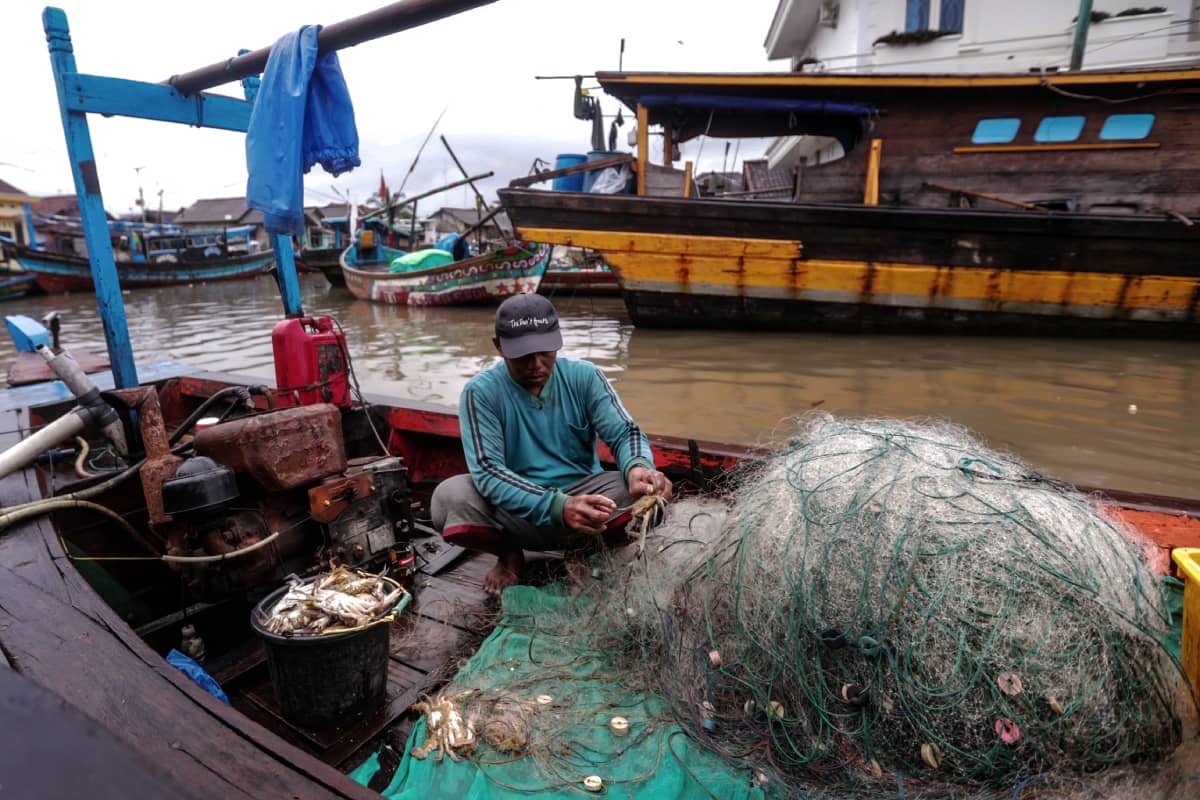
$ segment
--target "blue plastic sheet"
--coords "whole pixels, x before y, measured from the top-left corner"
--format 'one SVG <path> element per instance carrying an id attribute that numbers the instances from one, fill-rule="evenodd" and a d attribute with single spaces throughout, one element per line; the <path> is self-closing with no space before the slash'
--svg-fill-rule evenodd
<path id="1" fill-rule="evenodd" d="M 358 138 L 351 101 L 335 51 L 318 57 L 317 35 L 321 26 L 307 26 L 281 37 L 273 47 L 258 90 L 246 137 L 248 177 L 247 205 L 262 211 L 267 232 L 292 235 L 303 235 L 303 175 L 316 163 L 335 176 L 359 166 Z"/>
<path id="2" fill-rule="evenodd" d="M 167 657 L 167 662 L 183 672 L 197 684 L 224 703 L 229 704 L 229 699 L 220 686 L 197 662 L 188 656 L 172 648 Z"/>

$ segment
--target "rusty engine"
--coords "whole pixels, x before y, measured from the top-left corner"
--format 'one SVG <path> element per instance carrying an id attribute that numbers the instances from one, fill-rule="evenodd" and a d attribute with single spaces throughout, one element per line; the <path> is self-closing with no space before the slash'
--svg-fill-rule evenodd
<path id="1" fill-rule="evenodd" d="M 161 541 L 168 563 L 183 573 L 191 590 L 201 597 L 214 597 L 247 590 L 334 563 L 358 567 L 394 557 L 397 542 L 412 533 L 406 466 L 398 456 L 347 459 L 340 408 L 327 403 L 277 409 L 225 421 L 196 431 L 192 441 L 194 454 L 186 457 L 172 453 L 154 389 L 132 389 L 121 392 L 127 405 L 137 409 L 147 460 L 140 473 L 151 527 Z"/>

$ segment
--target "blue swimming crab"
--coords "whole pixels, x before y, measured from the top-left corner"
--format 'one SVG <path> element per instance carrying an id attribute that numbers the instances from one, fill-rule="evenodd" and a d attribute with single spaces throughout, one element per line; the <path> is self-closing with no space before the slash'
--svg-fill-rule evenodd
<path id="1" fill-rule="evenodd" d="M 432 753 L 439 763 L 447 753 L 453 762 L 461 761 L 460 756 L 470 754 L 478 743 L 472 722 L 464 717 L 458 706 L 463 696 L 449 697 L 441 692 L 432 698 L 426 697 L 411 707 L 424 714 L 426 721 L 426 738 L 424 744 L 412 747 L 411 756 L 422 761 Z"/>
<path id="2" fill-rule="evenodd" d="M 658 523 L 667 506 L 667 498 L 660 494 L 654 493 L 638 497 L 630 508 L 631 516 L 626 526 L 626 533 L 639 540 L 638 552 L 640 558 L 644 553 L 647 532 Z"/>

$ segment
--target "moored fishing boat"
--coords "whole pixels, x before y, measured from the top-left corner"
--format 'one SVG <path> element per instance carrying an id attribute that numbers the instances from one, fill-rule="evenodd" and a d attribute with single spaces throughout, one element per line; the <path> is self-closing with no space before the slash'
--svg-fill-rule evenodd
<path id="1" fill-rule="evenodd" d="M 260 251 L 251 237 L 252 227 L 242 227 L 215 231 L 190 231 L 174 230 L 122 237 L 123 249 L 117 249 L 116 267 L 121 285 L 126 288 L 151 287 L 209 281 L 237 280 L 256 277 L 269 270 L 275 258 L 272 250 Z M 58 250 L 5 243 L 4 248 L 36 282 L 43 291 L 50 293 L 85 290 L 93 287 L 91 268 L 87 257 L 78 253 L 75 248 Z M 80 230 L 75 238 L 82 242 L 83 236 Z"/>
<path id="2" fill-rule="evenodd" d="M 265 273 L 273 261 L 273 254 L 269 251 L 264 253 L 245 254 L 190 262 L 184 261 L 164 263 L 122 263 L 118 267 L 121 285 L 127 288 L 152 287 L 207 281 L 217 281 L 253 278 Z M 87 290 L 93 285 L 87 259 L 67 254 L 17 247 L 15 257 L 25 269 L 33 275 L 38 286 L 47 293 Z"/>
<path id="3" fill-rule="evenodd" d="M 499 194 L 520 236 L 595 249 L 613 266 L 634 323 L 651 326 L 716 326 L 769 329 L 915 330 L 1033 333 L 1118 331 L 1141 335 L 1200 334 L 1200 196 L 1191 177 L 1200 164 L 1200 138 L 1191 124 L 1200 69 L 1037 75 L 918 75 L 598 73 L 599 84 L 638 115 L 638 195 L 542 191 L 524 188 L 555 173 L 516 180 Z M 798 165 L 782 186 L 776 181 L 721 195 L 702 195 L 686 169 L 662 166 L 647 163 L 649 126 L 661 125 L 673 143 L 705 135 L 725 137 L 806 136 L 815 149 L 810 162 Z"/>
<path id="4" fill-rule="evenodd" d="M 0 527 L 0 658 L 28 683 L 51 695 L 53 707 L 89 724 L 91 737 L 126 757 L 107 759 L 93 795 L 160 794 L 179 798 L 225 796 L 322 798 L 375 796 L 342 775 L 380 733 L 460 662 L 456 649 L 492 623 L 479 609 L 479 557 L 465 557 L 441 577 L 437 563 L 452 560 L 422 522 L 431 487 L 464 467 L 456 416 L 449 410 L 358 397 L 347 345 L 331 320 L 306 318 L 288 287 L 296 281 L 287 249 L 281 252 L 280 281 L 287 317 L 274 331 L 276 387 L 174 367 L 155 376 L 133 369 L 119 291 L 102 308 L 118 390 L 105 396 L 70 381 L 81 409 L 62 413 L 71 398 L 58 383 L 3 393 L 11 423 L 0 434 L 11 473 L 0 484 L 5 509 Z M 287 719 L 251 629 L 250 599 L 272 589 L 290 572 L 325 571 L 332 560 L 402 574 L 415 560 L 418 543 L 425 563 L 414 597 L 419 618 L 400 619 L 386 650 L 384 706 L 357 710 L 319 729 Z M 612 718 L 586 733 L 629 739 L 597 746 L 556 735 L 553 751 L 573 761 L 572 775 L 509 790 L 522 796 L 644 787 L 648 774 L 673 765 L 692 791 L 707 790 L 680 730 L 650 729 L 644 719 Z M 693 441 L 656 442 L 655 457 L 682 489 L 702 489 L 721 472 L 756 457 Z M 8 731 L 24 745 L 3 752 L 22 756 L 34 744 L 40 759 L 25 759 L 16 781 L 7 767 L 5 785 L 35 797 L 48 768 L 61 769 L 62 739 L 37 724 Z M 575 776 L 644 741 L 660 756 L 621 783 L 592 774 Z M 178 668 L 170 651 L 177 642 L 231 693 L 227 705 L 194 682 L 204 670 Z M 895 593 L 910 611 L 924 612 L 918 552 Z M 419 747 L 442 777 L 453 767 L 455 740 L 445 735 Z M 881 665 L 891 659 L 887 641 L 846 646 L 837 630 L 829 642 Z M 37 454 L 86 420 L 100 423 L 68 453 Z M 994 485 L 994 465 L 965 462 L 946 470 L 956 478 Z M 1191 525 L 1190 502 L 1178 514 L 1163 505 L 1140 509 L 1161 525 Z M 783 706 L 772 701 L 765 715 L 745 711 L 761 732 L 784 721 Z M 52 48 L 69 48 L 61 11 L 46 14 Z M 572 698 L 539 695 L 533 700 L 551 722 Z M 720 667 L 720 652 L 687 649 L 688 661 Z M 453 704 L 439 694 L 419 702 L 431 719 Z M 888 776 L 887 796 L 914 782 L 907 771 Z M 520 643 L 520 659 L 547 664 L 530 640 Z M 443 782 L 417 796 L 468 795 Z M 1011 720 L 997 720 L 995 733 L 1015 742 Z M 495 660 L 489 665 L 507 682 L 515 666 Z M 999 693 L 1020 691 L 1014 676 L 1002 676 Z M 1084 724 L 1111 725 L 1104 714 L 1080 714 Z M 751 777 L 740 769 L 735 776 L 743 795 L 751 790 Z M 174 98 L 173 90 L 145 85 L 149 97 Z M 880 515 L 860 498 L 857 511 L 864 521 Z M 570 659 L 548 665 L 559 675 L 580 665 Z M 235 62 L 214 64 L 218 82 L 227 78 Z M 975 609 L 978 618 L 1004 619 L 990 607 Z M 620 686 L 625 675 L 598 674 L 610 686 Z M 379 18 L 363 19 L 359 26 L 378 32 Z M 956 791 L 935 774 L 936 792 Z M 1128 646 L 1135 634 L 1125 631 L 1114 643 Z M 537 630 L 537 615 L 517 622 Z M 815 763 L 820 781 L 829 762 Z M 983 688 L 997 696 L 989 674 Z M 414 4 L 421 20 L 430 6 Z M 963 561 L 964 572 L 983 565 Z M 79 151 L 68 147 L 77 169 Z"/>
<path id="5" fill-rule="evenodd" d="M 269 786 L 307 797 L 363 796 L 333 768 L 350 769 L 376 748 L 373 739 L 396 722 L 422 694 L 432 692 L 463 641 L 488 633 L 478 581 L 491 562 L 486 555 L 454 559 L 428 527 L 428 498 L 438 482 L 466 469 L 454 410 L 375 397 L 369 411 L 347 394 L 343 405 L 294 405 L 298 392 L 254 387 L 235 377 L 195 372 L 176 364 L 162 375 L 147 375 L 147 387 L 119 393 L 140 410 L 145 441 L 184 445 L 176 455 L 152 451 L 139 476 L 87 497 L 86 503 L 123 511 L 125 522 L 65 503 L 51 516 L 11 522 L 0 535 L 0 642 L 20 673 L 98 723 L 103 735 L 135 755 L 151 759 L 167 780 L 201 788 L 213 782 L 195 767 L 211 756 L 201 742 L 219 742 L 237 775 L 272 774 Z M 377 711 L 340 718 L 337 735 L 289 720 L 273 696 L 263 652 L 256 647 L 248 611 L 263 590 L 276 586 L 284 574 L 318 568 L 331 554 L 364 567 L 412 545 L 430 562 L 413 586 L 417 616 L 396 624 L 389 652 L 386 698 Z M 653 435 L 654 458 L 685 495 L 707 490 L 763 451 Z M 1200 544 L 1200 502 L 1107 491 L 1104 501 L 1109 512 L 1166 547 Z M 38 486 L 53 486 L 55 496 L 68 497 L 129 470 L 119 466 L 84 480 L 74 473 L 75 454 L 67 453 L 0 481 L 5 507 L 43 500 Z M 16 431 L 5 435 L 5 448 L 56 419 L 62 404 L 61 390 L 44 384 L 3 393 L 3 404 L 17 419 Z M 191 624 L 207 642 L 206 670 L 217 679 L 234 705 L 222 705 L 161 659 L 178 642 L 182 625 Z M 237 473 L 241 495 L 196 516 L 172 508 L 195 475 L 211 483 L 229 469 Z M 279 451 L 308 454 L 305 469 L 279 473 Z M 203 530 L 217 522 L 237 534 L 218 545 Z M 329 362 L 334 397 L 339 399 L 345 367 Z M 198 433 L 190 426 L 212 414 L 226 420 Z M 112 451 L 106 438 L 89 433 L 92 453 Z M 373 420 L 388 448 L 381 454 L 370 431 Z M 349 500 L 345 488 L 362 481 L 354 476 L 371 475 Z M 458 623 L 447 628 L 446 616 L 452 609 Z M 369 536 L 359 520 L 372 519 Z M 60 635 L 47 640 L 45 627 Z"/>
<path id="6" fill-rule="evenodd" d="M 340 258 L 345 248 L 344 246 L 321 248 L 303 248 L 297 255 L 296 259 L 298 268 L 302 266 L 308 271 L 321 272 L 332 286 L 339 287 L 345 286 L 345 279 L 342 272 Z"/>
<path id="7" fill-rule="evenodd" d="M 542 294 L 549 296 L 615 296 L 621 294 L 616 276 L 608 265 L 599 260 L 581 265 L 560 265 L 552 264 L 546 271 L 538 290 Z"/>
<path id="8" fill-rule="evenodd" d="M 342 253 L 341 265 L 347 287 L 357 298 L 396 305 L 457 305 L 496 301 L 515 294 L 536 292 L 548 265 L 552 248 L 545 244 L 522 242 L 487 253 L 428 268 L 396 272 L 391 271 L 393 261 L 406 254 L 378 243 L 366 248 L 357 242 Z"/>
<path id="9" fill-rule="evenodd" d="M 34 275 L 18 273 L 13 273 L 6 271 L 0 271 L 0 301 L 16 299 L 24 296 L 36 288 Z"/>

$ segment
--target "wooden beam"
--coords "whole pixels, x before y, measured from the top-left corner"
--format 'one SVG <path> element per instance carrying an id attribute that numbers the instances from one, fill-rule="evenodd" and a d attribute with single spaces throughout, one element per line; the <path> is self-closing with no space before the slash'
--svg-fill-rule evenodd
<path id="1" fill-rule="evenodd" d="M 974 197 L 1030 210 L 1047 211 L 1044 207 L 1021 201 L 1006 198 L 986 193 L 969 190 L 933 182 L 925 182 L 924 186 L 934 189 Z"/>
<path id="2" fill-rule="evenodd" d="M 878 206 L 879 188 L 879 173 L 881 157 L 882 139 L 876 138 L 871 140 L 864 190 L 863 205 Z"/>
<path id="3" fill-rule="evenodd" d="M 495 1 L 489 0 L 401 0 L 358 16 L 328 25 L 320 29 L 317 37 L 318 51 L 320 55 L 350 47 L 384 36 L 427 24 Z M 187 95 L 264 72 L 272 47 L 268 46 L 233 58 L 223 60 L 181 75 L 174 75 L 166 82 Z"/>
<path id="4" fill-rule="evenodd" d="M 646 166 L 648 162 L 649 124 L 649 108 L 639 103 L 636 110 L 637 122 L 637 196 L 644 196 L 646 184 Z"/>
<path id="5" fill-rule="evenodd" d="M 1026 145 L 990 145 L 962 146 L 953 148 L 953 152 L 957 154 L 984 153 L 1074 151 L 1141 149 L 1158 149 L 1161 145 L 1157 142 L 1116 142 L 1112 143 L 1081 143 Z"/>
<path id="6" fill-rule="evenodd" d="M 685 169 L 683 195 L 686 198 L 691 196 L 693 188 L 693 162 L 688 159 L 685 163 Z"/>
<path id="7" fill-rule="evenodd" d="M 717 236 L 625 232 L 617 231 L 550 229 L 522 226 L 521 233 L 532 241 L 565 244 L 569 245 L 576 241 L 588 241 L 587 247 L 606 252 L 644 255 L 649 254 L 667 254 L 676 259 L 700 255 L 730 260 L 742 258 L 774 259 L 788 261 L 803 258 L 803 243 L 799 240 L 765 239 L 739 239 Z"/>
<path id="8" fill-rule="evenodd" d="M 1149 85 L 1171 82 L 1194 82 L 1200 79 L 1200 71 L 1192 69 L 1154 71 L 1129 71 L 1106 73 L 1068 73 L 1025 75 L 954 76 L 944 75 L 843 75 L 812 73 L 745 73 L 739 74 L 717 73 L 614 73 L 598 72 L 595 77 L 606 87 L 645 85 L 668 86 L 691 86 L 702 85 L 758 88 L 772 86 L 795 87 L 927 88 L 1032 87 L 1040 86 L 1145 84 Z"/>
<path id="9" fill-rule="evenodd" d="M 540 172 L 536 174 L 512 180 L 509 184 L 509 188 L 520 188 L 563 176 L 629 164 L 634 162 L 634 157 L 628 153 L 607 158 L 554 170 Z"/>
<path id="10" fill-rule="evenodd" d="M 122 79 L 75 73 L 63 76 L 66 92 L 64 103 L 70 111 L 132 117 L 241 132 L 246 132 L 253 104 L 246 101 L 220 95 L 202 94 L 185 97 L 172 87 Z"/>
<path id="11" fill-rule="evenodd" d="M 673 127 L 669 121 L 663 123 L 663 142 L 664 150 L 662 164 L 666 167 L 673 167 L 673 153 L 675 144 Z"/>

